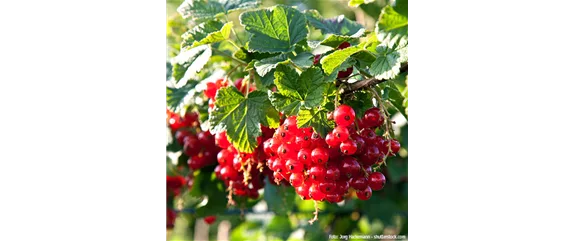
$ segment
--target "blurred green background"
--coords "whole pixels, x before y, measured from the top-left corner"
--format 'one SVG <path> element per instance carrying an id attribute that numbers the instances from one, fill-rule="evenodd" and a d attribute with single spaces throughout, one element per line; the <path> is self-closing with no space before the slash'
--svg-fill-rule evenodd
<path id="1" fill-rule="evenodd" d="M 338 235 L 331 240 L 337 240 L 340 234 L 349 235 L 408 235 L 407 219 L 408 193 L 407 173 L 408 161 L 408 124 L 403 116 L 390 110 L 396 123 L 395 128 L 396 139 L 401 142 L 401 150 L 397 156 L 389 158 L 383 172 L 387 178 L 387 183 L 382 190 L 373 192 L 372 198 L 367 201 L 361 201 L 353 197 L 339 204 L 320 203 L 319 221 L 310 226 L 307 221 L 313 218 L 314 205 L 312 201 L 304 201 L 296 196 L 292 187 L 266 185 L 263 194 L 259 200 L 242 203 L 245 209 L 209 210 L 216 214 L 217 220 L 209 226 L 199 216 L 205 216 L 199 211 L 185 208 L 191 204 L 195 205 L 202 200 L 184 194 L 176 200 L 168 200 L 168 205 L 182 209 L 177 218 L 174 229 L 167 232 L 167 240 L 277 240 L 328 240 L 330 235 Z M 316 9 L 325 17 L 333 17 L 343 14 L 348 18 L 359 22 L 368 29 L 372 30 L 381 10 L 389 2 L 383 1 L 376 1 L 353 8 L 347 6 L 348 0 L 293 1 L 289 0 L 280 1 L 262 0 L 262 6 L 266 7 L 281 4 L 296 6 L 301 10 L 308 9 Z M 167 0 L 167 59 L 178 54 L 182 34 L 191 27 L 175 10 L 183 0 Z M 240 32 L 242 27 L 239 25 L 238 16 L 241 11 L 231 13 L 229 20 L 235 22 L 235 30 Z M 357 236 L 352 240 L 379 240 L 382 238 L 361 238 Z M 196 173 L 196 179 L 205 173 Z M 224 195 L 221 200 L 226 202 Z"/>

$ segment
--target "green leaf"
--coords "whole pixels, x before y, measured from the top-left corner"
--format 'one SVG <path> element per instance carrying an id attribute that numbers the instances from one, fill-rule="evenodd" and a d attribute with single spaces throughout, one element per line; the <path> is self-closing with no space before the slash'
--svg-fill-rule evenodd
<path id="1" fill-rule="evenodd" d="M 332 53 L 322 58 L 320 62 L 322 65 L 322 67 L 326 74 L 329 75 L 335 71 L 340 66 L 352 55 L 358 52 L 362 51 L 365 43 L 361 43 L 361 44 L 332 52 Z"/>
<path id="2" fill-rule="evenodd" d="M 219 1 L 227 12 L 232 12 L 234 11 L 247 9 L 256 8 L 261 4 L 261 0 L 219 0 Z"/>
<path id="3" fill-rule="evenodd" d="M 166 93 L 167 107 L 174 112 L 179 113 L 181 109 L 183 109 L 192 98 L 194 92 L 193 91 L 198 82 L 190 82 L 180 88 L 176 88 L 166 87 Z"/>
<path id="4" fill-rule="evenodd" d="M 296 194 L 293 188 L 288 188 L 282 185 L 277 186 L 269 183 L 269 179 L 265 179 L 266 184 L 264 187 L 263 198 L 267 205 L 269 210 L 273 211 L 277 215 L 286 216 L 288 212 L 292 211 L 295 203 L 295 198 Z"/>
<path id="5" fill-rule="evenodd" d="M 182 85 L 189 79 L 202 69 L 203 67 L 208 61 L 212 54 L 212 51 L 209 45 L 201 45 L 196 47 L 182 52 L 171 61 L 173 68 L 173 77 L 177 80 L 183 81 L 182 83 L 178 83 L 178 85 Z"/>
<path id="6" fill-rule="evenodd" d="M 400 14 L 393 9 L 390 5 L 387 5 L 382 11 L 377 23 L 376 24 L 376 32 L 391 32 L 404 35 L 408 35 L 408 17 Z"/>
<path id="7" fill-rule="evenodd" d="M 190 0 L 186 0 L 178 7 L 177 11 L 185 18 L 190 18 L 195 21 L 202 21 L 212 19 L 224 14 L 226 14 L 233 11 L 245 9 L 256 8 L 261 2 L 258 0 Z"/>
<path id="8" fill-rule="evenodd" d="M 290 58 L 291 62 L 292 62 L 299 67 L 304 68 L 308 68 L 312 66 L 313 64 L 314 59 L 314 55 L 312 53 L 308 52 L 301 52 L 303 53 L 298 53 L 297 56 L 291 57 Z"/>
<path id="9" fill-rule="evenodd" d="M 359 41 L 359 37 L 347 36 L 346 36 L 331 34 L 326 38 L 322 41 L 319 43 L 322 45 L 329 46 L 335 48 L 337 48 L 340 44 L 344 42 L 348 42 L 352 44 L 357 44 Z"/>
<path id="10" fill-rule="evenodd" d="M 358 91 L 360 92 L 356 92 L 350 100 L 347 100 L 346 104 L 350 105 L 354 110 L 356 115 L 358 118 L 363 116 L 366 110 L 367 110 L 372 107 L 373 107 L 371 94 L 368 92 L 362 91 Z"/>
<path id="11" fill-rule="evenodd" d="M 358 7 L 360 5 L 366 3 L 364 4 L 374 2 L 374 0 L 350 0 L 348 4 L 348 6 L 353 7 Z"/>
<path id="12" fill-rule="evenodd" d="M 296 115 L 302 107 L 309 109 L 319 106 L 323 100 L 323 96 L 325 92 L 327 82 L 325 82 L 324 77 L 321 71 L 318 67 L 312 67 L 302 72 L 300 76 L 293 68 L 285 65 L 279 65 L 275 72 L 275 81 L 278 91 L 270 95 L 271 102 L 278 110 L 283 112 L 287 115 Z"/>
<path id="13" fill-rule="evenodd" d="M 194 47 L 205 44 L 210 44 L 220 42 L 228 39 L 230 35 L 233 26 L 233 22 L 229 22 L 224 25 L 220 22 L 211 20 L 210 21 L 202 23 L 198 25 L 191 30 L 187 32 L 182 36 L 183 42 L 181 48 L 183 49 L 187 47 Z"/>
<path id="14" fill-rule="evenodd" d="M 253 34 L 247 44 L 249 51 L 266 52 L 290 52 L 294 50 L 294 45 L 305 39 L 308 33 L 305 18 L 303 14 L 297 10 L 283 5 L 279 5 L 271 8 L 247 12 L 240 14 L 240 21 L 247 31 Z"/>
<path id="15" fill-rule="evenodd" d="M 274 215 L 267 227 L 265 231 L 266 235 L 270 235 L 273 237 L 279 238 L 282 240 L 287 240 L 291 234 L 293 230 L 289 219 L 287 216 L 284 216 Z M 270 239 L 273 240 L 275 239 Z"/>
<path id="16" fill-rule="evenodd" d="M 256 71 L 260 76 L 264 76 L 277 67 L 278 64 L 283 63 L 288 63 L 288 59 L 286 54 L 282 54 L 268 58 L 263 59 L 255 62 L 254 66 Z"/>
<path id="17" fill-rule="evenodd" d="M 203 21 L 216 18 L 216 17 L 225 13 L 224 6 L 220 3 L 215 1 L 193 0 L 186 0 L 176 9 L 185 19 L 189 18 L 194 21 Z"/>
<path id="18" fill-rule="evenodd" d="M 261 76 L 261 81 L 262 85 L 266 87 L 271 86 L 274 82 L 274 76 L 275 70 L 272 70 L 264 76 Z"/>
<path id="19" fill-rule="evenodd" d="M 344 15 L 340 15 L 336 17 L 332 18 L 326 19 L 321 16 L 317 10 L 305 10 L 305 15 L 310 24 L 314 27 L 320 30 L 324 34 L 332 34 L 350 36 L 361 36 L 365 30 L 363 26 L 351 20 L 347 19 Z"/>
<path id="20" fill-rule="evenodd" d="M 299 128 L 303 127 L 307 127 L 311 126 L 314 130 L 324 138 L 329 130 L 333 128 L 333 125 L 328 121 L 327 116 L 327 111 L 324 109 L 315 110 L 311 109 L 312 110 L 301 109 L 298 114 L 297 119 L 297 124 Z"/>
<path id="21" fill-rule="evenodd" d="M 252 153 L 257 145 L 257 137 L 261 135 L 261 131 L 260 124 L 274 128 L 279 127 L 279 116 L 277 111 L 272 107 L 270 102 L 266 93 L 259 91 L 253 91 L 246 97 L 234 87 L 226 87 L 218 90 L 215 103 L 215 107 L 209 117 L 210 129 L 212 133 L 226 131 L 228 137 L 234 146 L 241 152 Z"/>
<path id="22" fill-rule="evenodd" d="M 372 64 L 369 71 L 375 78 L 380 79 L 392 79 L 400 73 L 400 64 L 399 60 L 400 54 L 395 51 L 393 51 L 384 46 L 378 46 L 377 49 L 380 55 Z"/>

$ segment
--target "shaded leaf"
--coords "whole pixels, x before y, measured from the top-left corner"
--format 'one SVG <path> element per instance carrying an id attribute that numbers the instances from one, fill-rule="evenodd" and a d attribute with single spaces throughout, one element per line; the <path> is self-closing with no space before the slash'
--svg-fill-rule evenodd
<path id="1" fill-rule="evenodd" d="M 351 20 L 347 19 L 344 15 L 340 15 L 336 17 L 326 19 L 321 16 L 317 10 L 305 10 L 305 15 L 310 24 L 314 27 L 320 30 L 324 34 L 332 34 L 350 36 L 359 36 L 363 34 L 365 30 L 363 26 Z"/>

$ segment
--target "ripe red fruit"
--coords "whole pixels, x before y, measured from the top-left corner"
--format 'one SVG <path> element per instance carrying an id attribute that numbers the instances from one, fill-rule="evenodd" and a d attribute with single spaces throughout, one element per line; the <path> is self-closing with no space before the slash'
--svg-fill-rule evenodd
<path id="1" fill-rule="evenodd" d="M 319 53 L 318 55 L 316 55 L 314 56 L 314 60 L 313 64 L 316 65 L 320 62 L 321 56 Z"/>
<path id="2" fill-rule="evenodd" d="M 285 165 L 286 165 L 288 171 L 292 173 L 299 173 L 303 172 L 304 165 L 303 164 L 303 163 L 296 160 L 290 159 L 288 159 Z"/>
<path id="3" fill-rule="evenodd" d="M 321 181 L 325 180 L 326 173 L 326 169 L 324 166 L 320 165 L 314 165 L 316 166 L 312 166 L 309 170 L 308 173 L 312 180 L 317 181 Z"/>
<path id="4" fill-rule="evenodd" d="M 342 173 L 346 174 L 347 178 L 350 178 L 356 176 L 360 173 L 361 167 L 360 165 L 355 158 L 349 156 L 345 156 L 341 162 L 340 164 L 341 166 L 340 171 L 341 169 Z"/>
<path id="5" fill-rule="evenodd" d="M 320 191 L 318 183 L 313 183 L 310 188 L 309 191 L 309 195 L 313 200 L 317 201 L 321 201 L 325 198 L 325 194 L 324 193 Z"/>
<path id="6" fill-rule="evenodd" d="M 335 137 L 334 133 L 329 133 L 326 135 L 325 142 L 331 147 L 335 147 L 340 145 L 341 141 L 337 138 Z"/>
<path id="7" fill-rule="evenodd" d="M 355 176 L 357 177 L 353 177 L 350 181 L 350 186 L 357 190 L 363 190 L 368 187 L 368 180 L 363 176 Z"/>
<path id="8" fill-rule="evenodd" d="M 384 144 L 383 145 L 383 154 L 384 152 L 387 156 L 389 153 L 389 142 L 390 144 L 390 151 L 392 152 L 391 154 L 393 155 L 399 152 L 400 148 L 400 144 L 397 140 L 393 139 L 391 140 L 385 140 Z"/>
<path id="9" fill-rule="evenodd" d="M 381 113 L 379 108 L 374 107 L 369 109 L 365 112 L 365 113 L 363 117 L 362 122 L 365 127 L 375 128 L 383 124 L 384 119 Z"/>
<path id="10" fill-rule="evenodd" d="M 179 144 L 183 145 L 184 138 L 189 135 L 191 134 L 191 133 L 185 130 L 178 130 L 177 132 L 176 130 L 175 137 L 176 139 Z"/>
<path id="11" fill-rule="evenodd" d="M 332 194 L 336 192 L 336 183 L 333 181 L 322 181 L 324 182 L 320 182 L 318 186 L 320 191 L 325 194 Z"/>
<path id="12" fill-rule="evenodd" d="M 372 190 L 371 188 L 367 186 L 367 188 L 363 190 L 357 190 L 356 193 L 357 197 L 361 200 L 367 200 L 371 198 L 372 194 Z"/>
<path id="13" fill-rule="evenodd" d="M 223 166 L 220 171 L 221 177 L 225 180 L 233 180 L 237 179 L 239 174 L 238 173 L 232 166 L 228 165 L 224 166 Z"/>
<path id="14" fill-rule="evenodd" d="M 335 165 L 328 165 L 326 169 L 325 176 L 325 180 L 336 181 L 338 180 L 340 176 L 340 172 L 339 168 Z"/>
<path id="15" fill-rule="evenodd" d="M 370 174 L 368 178 L 368 183 L 372 190 L 381 190 L 384 186 L 386 182 L 386 178 L 385 177 L 382 173 L 378 172 L 374 172 Z"/>
<path id="16" fill-rule="evenodd" d="M 339 71 L 337 75 L 337 78 L 345 78 L 351 75 L 353 71 L 353 67 L 351 67 L 347 68 L 347 69 L 343 71 Z"/>
<path id="17" fill-rule="evenodd" d="M 312 162 L 311 163 L 311 158 L 312 150 L 306 148 L 302 148 L 304 149 L 299 150 L 297 157 L 298 160 L 305 165 L 309 166 Z"/>
<path id="18" fill-rule="evenodd" d="M 352 134 L 350 138 L 356 143 L 357 149 L 356 154 L 361 154 L 365 148 L 365 141 L 360 135 L 355 133 L 356 134 Z"/>
<path id="19" fill-rule="evenodd" d="M 348 139 L 350 134 L 348 129 L 346 127 L 340 126 L 338 126 L 334 128 L 333 132 L 332 132 L 337 141 L 340 143 L 347 140 Z"/>
<path id="20" fill-rule="evenodd" d="M 208 131 L 204 131 L 206 132 L 199 132 L 197 135 L 198 141 L 199 139 L 199 144 L 203 146 L 204 147 L 212 146 L 215 141 L 215 139 L 213 135 Z"/>
<path id="21" fill-rule="evenodd" d="M 298 131 L 297 124 L 296 116 L 290 116 L 284 121 L 283 126 L 282 124 L 284 130 L 288 131 L 290 133 L 297 134 Z"/>
<path id="22" fill-rule="evenodd" d="M 336 48 L 340 49 L 344 49 L 350 47 L 351 45 L 350 43 L 345 41 L 345 42 L 342 43 Z"/>
<path id="23" fill-rule="evenodd" d="M 166 228 L 169 229 L 173 229 L 174 227 L 175 220 L 177 216 L 177 214 L 174 210 L 167 208 L 166 223 Z"/>
<path id="24" fill-rule="evenodd" d="M 356 153 L 357 149 L 357 145 L 353 140 L 349 139 L 340 144 L 340 149 L 343 154 L 348 155 L 352 155 Z"/>
<path id="25" fill-rule="evenodd" d="M 298 187 L 302 185 L 304 181 L 304 177 L 303 173 L 292 173 L 292 175 L 290 177 L 290 184 L 294 187 Z"/>
<path id="26" fill-rule="evenodd" d="M 206 84 L 207 86 L 206 90 L 204 90 L 204 94 L 210 99 L 215 99 L 216 94 L 217 90 L 217 87 L 215 83 L 213 82 L 209 82 Z"/>
<path id="27" fill-rule="evenodd" d="M 318 147 L 314 149 L 313 150 L 311 154 L 311 159 L 313 163 L 319 164 L 323 164 L 327 162 L 329 158 L 328 152 L 325 148 L 319 147 Z"/>
<path id="28" fill-rule="evenodd" d="M 227 138 L 226 133 L 227 132 L 223 131 L 216 134 L 215 139 L 216 144 L 220 147 L 224 149 L 229 147 L 230 145 L 230 143 Z"/>
<path id="29" fill-rule="evenodd" d="M 366 129 L 362 129 L 360 133 L 361 137 L 363 137 L 366 143 L 370 144 L 374 142 L 377 136 L 375 132 L 372 129 L 368 128 L 364 128 Z"/>
<path id="30" fill-rule="evenodd" d="M 368 145 L 365 151 L 361 156 L 360 159 L 364 166 L 370 166 L 376 163 L 379 159 L 383 157 L 376 146 L 372 145 L 369 146 Z"/>
<path id="31" fill-rule="evenodd" d="M 216 221 L 216 217 L 214 216 L 206 216 L 204 219 L 205 223 L 209 224 L 210 225 Z"/>
<path id="32" fill-rule="evenodd" d="M 207 163 L 208 165 L 207 160 L 203 154 L 204 153 L 200 153 L 197 155 L 195 155 L 189 158 L 187 163 L 188 163 L 190 169 L 196 170 L 200 169 L 206 165 Z"/>
<path id="33" fill-rule="evenodd" d="M 342 180 L 338 180 L 340 181 L 336 181 L 336 186 L 337 188 L 336 193 L 343 195 L 347 193 L 350 187 L 350 185 L 348 181 Z"/>
<path id="34" fill-rule="evenodd" d="M 304 181 L 304 183 L 300 186 L 296 188 L 297 195 L 298 193 L 304 201 L 310 199 L 309 192 L 309 190 L 312 184 L 310 180 L 306 180 L 308 181 Z"/>
<path id="35" fill-rule="evenodd" d="M 355 113 L 353 109 L 350 106 L 346 105 L 340 105 L 334 112 L 334 119 L 337 125 L 339 126 L 346 127 L 350 125 L 354 122 L 355 118 Z"/>

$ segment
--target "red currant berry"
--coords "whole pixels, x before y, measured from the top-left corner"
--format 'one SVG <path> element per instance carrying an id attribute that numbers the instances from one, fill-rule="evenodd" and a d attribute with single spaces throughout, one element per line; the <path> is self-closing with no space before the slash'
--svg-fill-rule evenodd
<path id="1" fill-rule="evenodd" d="M 228 165 L 224 166 L 220 169 L 221 177 L 225 180 L 235 180 L 238 178 L 239 174 L 232 166 Z"/>
<path id="2" fill-rule="evenodd" d="M 368 180 L 363 176 L 355 176 L 357 177 L 353 177 L 350 181 L 350 186 L 357 190 L 364 190 L 368 185 Z"/>
<path id="3" fill-rule="evenodd" d="M 345 42 L 342 43 L 336 48 L 340 49 L 344 49 L 350 47 L 351 45 L 350 43 L 345 41 Z"/>
<path id="4" fill-rule="evenodd" d="M 173 229 L 174 227 L 175 220 L 177 216 L 177 214 L 174 210 L 167 208 L 167 223 L 166 225 L 167 229 Z"/>
<path id="5" fill-rule="evenodd" d="M 283 129 L 290 133 L 295 134 L 299 133 L 298 132 L 296 116 L 291 116 L 287 118 L 283 124 Z"/>
<path id="6" fill-rule="evenodd" d="M 209 224 L 210 225 L 216 221 L 216 217 L 214 216 L 206 216 L 204 219 L 205 223 Z"/>
<path id="7" fill-rule="evenodd" d="M 334 128 L 333 132 L 332 132 L 334 136 L 339 142 L 339 143 L 347 140 L 348 139 L 350 134 L 348 129 L 346 127 L 338 126 Z"/>
<path id="8" fill-rule="evenodd" d="M 230 142 L 228 141 L 227 136 L 225 131 L 219 133 L 217 133 L 215 137 L 215 141 L 218 146 L 224 149 L 229 147 L 230 146 Z"/>
<path id="9" fill-rule="evenodd" d="M 217 155 L 217 161 L 222 165 L 228 165 L 233 163 L 234 156 L 226 149 L 222 149 Z"/>
<path id="10" fill-rule="evenodd" d="M 178 130 L 177 132 L 176 130 L 175 137 L 176 139 L 179 144 L 183 145 L 184 141 L 184 138 L 189 135 L 191 134 L 191 133 L 185 130 Z"/>
<path id="11" fill-rule="evenodd" d="M 339 126 L 346 127 L 350 125 L 354 122 L 355 118 L 355 113 L 353 109 L 350 106 L 346 105 L 341 105 L 335 110 L 334 115 L 334 119 L 337 125 Z"/>
<path id="12" fill-rule="evenodd" d="M 362 129 L 360 133 L 361 137 L 363 137 L 366 143 L 370 144 L 374 142 L 377 136 L 375 132 L 372 129 L 368 128 L 364 128 L 366 129 Z"/>
<path id="13" fill-rule="evenodd" d="M 343 71 L 339 71 L 337 75 L 337 78 L 342 79 L 340 78 L 345 78 L 349 76 L 353 73 L 353 67 L 351 67 L 347 68 L 347 69 Z"/>
<path id="14" fill-rule="evenodd" d="M 367 188 L 363 190 L 357 190 L 356 193 L 357 197 L 361 200 L 367 200 L 371 198 L 372 194 L 372 190 L 371 188 L 367 186 Z"/>
<path id="15" fill-rule="evenodd" d="M 356 176 L 360 173 L 361 169 L 360 165 L 355 158 L 348 156 L 346 156 L 341 162 L 341 169 L 342 173 L 346 175 L 348 179 L 349 178 Z"/>
<path id="16" fill-rule="evenodd" d="M 333 181 L 322 181 L 324 182 L 320 182 L 318 186 L 320 191 L 325 194 L 332 194 L 336 192 L 336 183 Z"/>
<path id="17" fill-rule="evenodd" d="M 311 147 L 312 143 L 310 135 L 298 135 L 296 138 L 296 143 L 300 145 L 298 146 L 301 148 L 307 148 Z"/>
<path id="18" fill-rule="evenodd" d="M 309 195 L 313 200 L 317 201 L 321 201 L 325 198 L 325 194 L 324 193 L 320 191 L 318 184 L 319 183 L 313 183 L 310 188 L 309 191 Z"/>
<path id="19" fill-rule="evenodd" d="M 208 147 L 212 145 L 215 143 L 215 139 L 213 135 L 208 131 L 204 132 L 199 132 L 197 135 L 198 141 L 199 139 L 199 144 L 203 146 L 204 147 Z"/>
<path id="20" fill-rule="evenodd" d="M 346 194 L 350 187 L 350 185 L 348 181 L 342 180 L 338 180 L 340 181 L 336 181 L 336 193 L 342 195 Z"/>
<path id="21" fill-rule="evenodd" d="M 340 171 L 338 167 L 334 165 L 328 165 L 326 169 L 325 176 L 325 180 L 336 181 L 339 179 L 340 175 Z"/>
<path id="22" fill-rule="evenodd" d="M 316 165 L 314 166 L 313 166 L 309 169 L 308 173 L 312 180 L 317 181 L 321 181 L 325 180 L 326 172 L 326 168 L 322 165 Z"/>
<path id="23" fill-rule="evenodd" d="M 353 140 L 349 139 L 340 144 L 340 149 L 343 154 L 347 155 L 351 155 L 355 154 L 357 150 L 357 146 L 355 142 Z"/>
<path id="24" fill-rule="evenodd" d="M 325 164 L 328 160 L 329 157 L 328 152 L 325 148 L 319 147 L 318 147 L 314 149 L 313 150 L 311 154 L 311 159 L 313 163 L 320 164 Z"/>
<path id="25" fill-rule="evenodd" d="M 314 56 L 314 60 L 313 64 L 316 65 L 320 62 L 321 56 L 319 53 L 318 55 L 316 55 Z"/>
<path id="26" fill-rule="evenodd" d="M 374 172 L 370 174 L 368 178 L 368 182 L 369 188 L 370 186 L 372 190 L 381 190 L 384 186 L 386 182 L 386 178 L 385 177 L 382 173 L 378 172 Z"/>
<path id="27" fill-rule="evenodd" d="M 382 116 L 379 108 L 374 107 L 369 109 L 365 112 L 365 113 L 362 120 L 363 124 L 367 127 L 374 128 L 381 126 L 383 123 L 384 119 Z"/>
<path id="28" fill-rule="evenodd" d="M 400 144 L 397 140 L 393 139 L 389 140 L 385 140 L 384 144 L 383 153 L 384 153 L 387 155 L 389 154 L 389 148 L 392 155 L 394 155 L 399 152 L 400 148 Z M 389 142 L 390 144 L 390 148 L 389 147 Z"/>
<path id="29" fill-rule="evenodd" d="M 356 134 L 352 134 L 350 138 L 356 143 L 357 149 L 355 154 L 361 154 L 365 148 L 365 142 L 363 138 L 359 135 L 355 133 Z"/>
<path id="30" fill-rule="evenodd" d="M 312 162 L 310 161 L 312 160 L 311 156 L 312 152 L 310 149 L 304 148 L 300 150 L 299 149 L 298 155 L 297 157 L 299 161 L 305 165 L 309 166 Z"/>
<path id="31" fill-rule="evenodd" d="M 304 164 L 303 163 L 296 160 L 290 159 L 288 159 L 286 163 L 287 170 L 292 173 L 302 173 L 304 168 Z"/>
<path id="32" fill-rule="evenodd" d="M 370 166 L 374 164 L 379 161 L 379 160 L 382 156 L 377 147 L 373 145 L 369 146 L 368 145 L 365 151 L 361 156 L 360 159 L 364 166 Z"/>
<path id="33" fill-rule="evenodd" d="M 292 175 L 290 177 L 290 184 L 294 187 L 298 187 L 302 185 L 304 181 L 304 177 L 303 173 L 292 173 Z"/>
<path id="34" fill-rule="evenodd" d="M 341 141 L 335 137 L 334 133 L 329 133 L 326 135 L 325 142 L 331 147 L 335 147 L 339 145 L 340 145 Z"/>
<path id="35" fill-rule="evenodd" d="M 209 82 L 205 85 L 207 85 L 206 90 L 204 90 L 204 94 L 210 99 L 215 99 L 216 94 L 217 90 L 216 84 L 213 82 Z"/>
<path id="36" fill-rule="evenodd" d="M 309 194 L 309 190 L 311 186 L 312 185 L 310 181 L 305 181 L 303 184 L 296 188 L 296 193 L 300 195 L 303 200 L 309 200 L 310 198 Z"/>
<path id="37" fill-rule="evenodd" d="M 325 200 L 331 203 L 335 203 L 339 202 L 340 196 L 341 195 L 335 194 L 326 194 L 325 196 Z"/>

